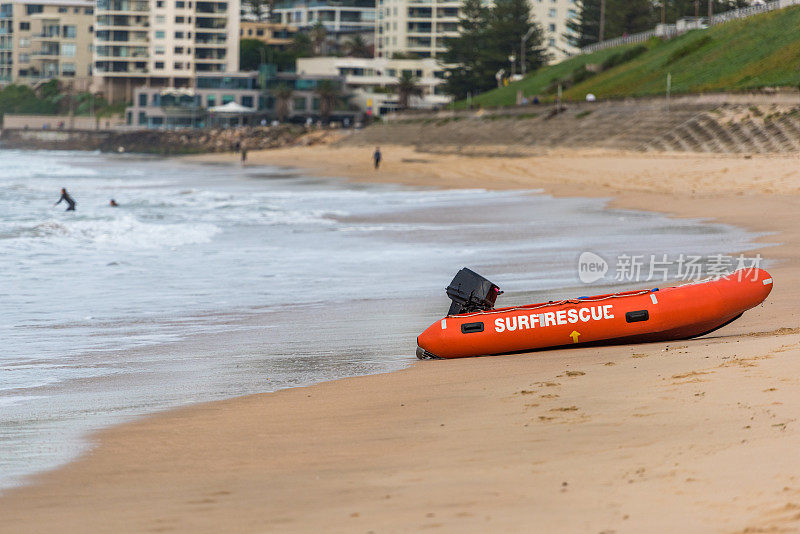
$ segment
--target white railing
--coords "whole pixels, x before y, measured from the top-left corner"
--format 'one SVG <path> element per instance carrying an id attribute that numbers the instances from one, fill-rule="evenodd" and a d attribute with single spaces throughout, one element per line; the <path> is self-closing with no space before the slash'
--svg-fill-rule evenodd
<path id="1" fill-rule="evenodd" d="M 580 54 L 586 54 L 605 49 L 623 45 L 640 43 L 656 36 L 669 39 L 680 34 L 675 25 L 659 25 L 658 28 L 639 33 L 615 38 L 592 44 L 582 48 Z M 745 7 L 713 15 L 710 20 L 711 26 L 764 13 L 800 4 L 800 0 L 772 0 L 762 4 Z"/>

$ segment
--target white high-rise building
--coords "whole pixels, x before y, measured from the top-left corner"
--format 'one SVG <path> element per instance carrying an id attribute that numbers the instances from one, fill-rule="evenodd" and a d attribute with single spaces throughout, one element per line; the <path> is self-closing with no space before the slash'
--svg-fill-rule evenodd
<path id="1" fill-rule="evenodd" d="M 578 49 L 571 45 L 567 36 L 570 32 L 567 27 L 569 19 L 577 19 L 580 9 L 577 0 L 529 0 L 532 15 L 543 31 L 543 45 L 551 56 L 553 62 L 557 62 L 577 53 Z"/>
<path id="2" fill-rule="evenodd" d="M 239 34 L 240 0 L 97 0 L 94 57 L 95 90 L 102 91 L 109 101 L 131 100 L 134 87 L 145 85 L 157 87 L 192 87 L 196 75 L 204 73 L 237 72 L 239 65 Z"/>
<path id="3" fill-rule="evenodd" d="M 458 19 L 461 0 L 377 0 L 376 11 L 376 30 L 375 43 L 376 57 L 391 58 L 396 55 L 411 54 L 423 58 L 440 56 L 445 50 L 445 38 L 458 36 Z"/>
<path id="4" fill-rule="evenodd" d="M 376 11 L 376 34 L 375 41 L 376 57 L 392 57 L 396 54 L 412 54 L 419 57 L 438 57 L 445 51 L 445 39 L 458 36 L 459 13 L 462 2 L 458 0 L 377 0 Z M 572 18 L 576 18 L 579 7 L 576 0 L 529 0 L 533 18 L 541 27 L 543 31 L 544 44 L 554 61 L 558 61 L 576 52 L 567 39 L 567 22 Z"/>

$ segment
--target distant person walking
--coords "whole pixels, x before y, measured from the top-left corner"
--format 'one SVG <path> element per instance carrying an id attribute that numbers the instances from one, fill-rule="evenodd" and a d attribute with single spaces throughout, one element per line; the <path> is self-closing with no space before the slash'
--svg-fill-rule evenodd
<path id="1" fill-rule="evenodd" d="M 60 204 L 63 200 L 67 203 L 68 207 L 67 207 L 66 211 L 75 211 L 76 202 L 74 200 L 68 193 L 65 188 L 61 188 L 61 196 L 59 200 L 53 206 Z"/>
<path id="2" fill-rule="evenodd" d="M 241 163 L 243 166 L 246 162 L 247 158 L 247 149 L 244 143 L 241 147 Z"/>
<path id="3" fill-rule="evenodd" d="M 382 158 L 382 153 L 381 155 L 380 147 L 376 147 L 375 151 L 373 155 L 374 165 L 375 170 L 379 169 Z"/>

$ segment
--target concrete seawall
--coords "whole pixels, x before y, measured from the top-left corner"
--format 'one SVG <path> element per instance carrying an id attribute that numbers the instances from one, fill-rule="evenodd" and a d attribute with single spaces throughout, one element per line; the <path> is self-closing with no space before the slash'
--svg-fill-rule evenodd
<path id="1" fill-rule="evenodd" d="M 800 151 L 800 101 L 795 95 L 792 99 L 760 97 L 749 103 L 745 98 L 731 102 L 708 98 L 686 99 L 673 103 L 668 110 L 664 100 L 641 100 L 589 103 L 566 103 L 560 113 L 552 104 L 495 110 L 450 112 L 405 115 L 350 135 L 340 143 L 353 145 L 407 144 L 427 152 L 453 152 L 481 155 L 528 155 L 550 149 L 573 148 L 671 152 L 744 153 L 787 153 Z"/>
<path id="2" fill-rule="evenodd" d="M 99 150 L 107 152 L 129 152 L 159 154 L 183 154 L 232 151 L 238 144 L 243 144 L 250 150 L 273 148 L 294 144 L 307 133 L 305 128 L 292 125 L 283 125 L 276 127 L 233 129 L 165 131 L 153 130 L 129 131 L 73 130 L 67 131 L 12 129 L 4 129 L 0 135 L 0 147 L 20 149 L 73 150 Z"/>

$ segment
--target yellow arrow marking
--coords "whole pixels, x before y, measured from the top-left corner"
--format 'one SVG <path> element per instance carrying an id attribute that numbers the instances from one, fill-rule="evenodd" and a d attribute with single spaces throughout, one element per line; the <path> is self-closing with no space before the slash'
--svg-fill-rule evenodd
<path id="1" fill-rule="evenodd" d="M 578 339 L 581 334 L 579 332 L 575 331 L 568 335 L 572 338 L 573 342 L 574 343 L 578 343 Z"/>

